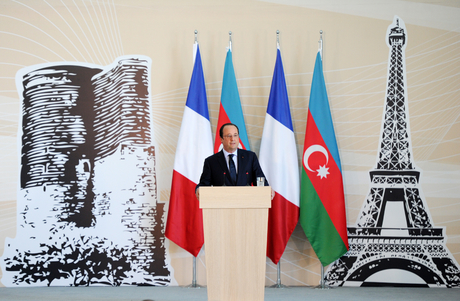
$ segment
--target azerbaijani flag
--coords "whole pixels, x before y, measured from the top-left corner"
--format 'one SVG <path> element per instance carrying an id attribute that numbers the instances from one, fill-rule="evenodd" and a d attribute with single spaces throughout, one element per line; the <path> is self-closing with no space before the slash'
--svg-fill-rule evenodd
<path id="1" fill-rule="evenodd" d="M 232 59 L 232 52 L 230 47 L 227 52 L 224 71 L 221 95 L 221 100 L 218 119 L 214 148 L 214 153 L 216 153 L 222 149 L 222 146 L 219 133 L 221 126 L 226 123 L 232 123 L 238 126 L 239 130 L 240 143 L 239 148 L 250 150 L 249 143 L 240 100 Z"/>
<path id="2" fill-rule="evenodd" d="M 199 203 L 195 194 L 195 188 L 199 181 L 203 163 L 206 157 L 212 155 L 212 136 L 202 64 L 199 48 L 197 43 L 194 44 L 195 56 L 194 67 L 181 126 L 175 157 L 169 208 L 165 234 L 166 237 L 196 257 L 200 251 L 204 242 L 202 211 L 199 207 Z"/>
<path id="3" fill-rule="evenodd" d="M 288 241 L 298 221 L 299 215 L 299 167 L 295 140 L 284 73 L 279 46 L 277 52 L 277 56 L 268 103 L 260 149 L 259 159 L 261 167 L 268 181 L 275 193 L 269 213 L 268 222 L 267 256 L 271 259 L 274 264 L 278 263 L 285 250 Z"/>
<path id="4" fill-rule="evenodd" d="M 323 73 L 321 54 L 317 53 L 312 82 L 304 146 L 302 159 L 303 165 L 301 180 L 300 209 L 300 222 L 303 229 L 322 265 L 326 266 L 342 256 L 348 249 L 348 241 L 343 184 L 341 166 L 325 84 Z"/>

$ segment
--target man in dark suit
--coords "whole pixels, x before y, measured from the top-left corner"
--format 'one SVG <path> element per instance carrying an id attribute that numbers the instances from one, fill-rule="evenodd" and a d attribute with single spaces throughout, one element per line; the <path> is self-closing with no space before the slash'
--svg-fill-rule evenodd
<path id="1" fill-rule="evenodd" d="M 255 153 L 254 152 L 241 149 L 238 149 L 239 141 L 239 130 L 237 126 L 231 123 L 225 123 L 220 129 L 219 133 L 223 149 L 217 153 L 206 158 L 204 164 L 202 173 L 199 184 L 196 187 L 196 194 L 199 199 L 199 186 L 257 186 L 257 177 L 265 177 Z M 265 186 L 268 186 L 268 182 L 265 179 Z"/>

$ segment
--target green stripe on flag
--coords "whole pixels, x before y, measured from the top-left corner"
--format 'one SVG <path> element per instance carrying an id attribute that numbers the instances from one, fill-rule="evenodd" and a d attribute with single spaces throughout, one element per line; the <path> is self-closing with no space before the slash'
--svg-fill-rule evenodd
<path id="1" fill-rule="evenodd" d="M 303 229 L 315 252 L 323 266 L 327 266 L 334 261 L 347 252 L 347 249 L 331 220 L 312 184 L 304 169 L 302 169 L 300 201 L 300 222 Z"/>

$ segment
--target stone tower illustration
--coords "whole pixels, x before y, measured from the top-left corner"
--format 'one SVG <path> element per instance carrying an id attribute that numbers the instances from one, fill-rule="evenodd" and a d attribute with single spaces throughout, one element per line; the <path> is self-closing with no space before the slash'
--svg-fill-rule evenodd
<path id="1" fill-rule="evenodd" d="M 329 266 L 325 278 L 327 284 L 343 286 L 375 286 L 394 285 L 459 287 L 460 283 L 460 273 L 458 265 L 445 245 L 445 227 L 434 227 L 428 208 L 421 192 L 420 181 L 421 172 L 415 165 L 413 161 L 410 133 L 405 68 L 405 49 L 407 38 L 404 22 L 396 16 L 387 31 L 387 44 L 390 49 L 386 95 L 377 162 L 375 168 L 370 171 L 370 190 L 359 215 L 355 227 L 348 227 L 348 233 L 350 249 L 345 255 Z"/>
<path id="2" fill-rule="evenodd" d="M 158 201 L 156 152 L 153 133 L 150 92 L 150 58 L 136 55 L 119 57 L 112 64 L 105 66 L 83 63 L 50 63 L 27 67 L 19 71 L 16 77 L 18 90 L 22 98 L 21 151 L 21 186 L 18 192 L 16 237 L 5 239 L 5 250 L 0 257 L 0 266 L 3 272 L 1 281 L 6 286 L 43 285 L 54 286 L 123 285 L 164 286 L 170 284 L 171 279 L 163 231 L 164 225 L 164 204 Z"/>

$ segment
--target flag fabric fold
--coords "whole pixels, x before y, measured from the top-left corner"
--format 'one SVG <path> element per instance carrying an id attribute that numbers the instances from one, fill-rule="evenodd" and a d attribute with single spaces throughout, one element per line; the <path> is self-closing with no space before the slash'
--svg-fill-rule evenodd
<path id="1" fill-rule="evenodd" d="M 239 148 L 250 150 L 248 138 L 239 94 L 232 59 L 232 53 L 231 49 L 228 49 L 226 57 L 221 94 L 221 100 L 215 138 L 214 153 L 216 153 L 222 149 L 222 145 L 220 139 L 219 131 L 222 125 L 230 122 L 238 126 L 240 142 Z"/>
<path id="2" fill-rule="evenodd" d="M 195 61 L 182 121 L 175 157 L 168 216 L 166 225 L 165 236 L 172 241 L 196 257 L 200 251 L 204 242 L 202 212 L 195 194 L 195 187 L 199 182 L 202 165 L 206 157 L 212 155 L 213 148 L 211 127 L 209 116 L 205 84 L 200 53 L 198 44 L 194 43 Z"/>
<path id="3" fill-rule="evenodd" d="M 348 242 L 345 205 L 341 165 L 328 99 L 322 66 L 321 54 L 317 53 L 312 81 L 302 160 L 302 165 L 300 203 L 300 222 L 303 229 L 322 265 L 326 266 L 342 256 L 348 249 Z"/>
<path id="4" fill-rule="evenodd" d="M 271 259 L 274 264 L 278 263 L 285 250 L 288 241 L 298 221 L 299 213 L 299 169 L 295 139 L 292 122 L 286 85 L 282 61 L 279 48 L 278 47 L 276 61 L 268 103 L 261 143 L 259 157 L 260 164 L 268 181 L 275 193 L 269 213 L 267 245 L 267 256 Z"/>

